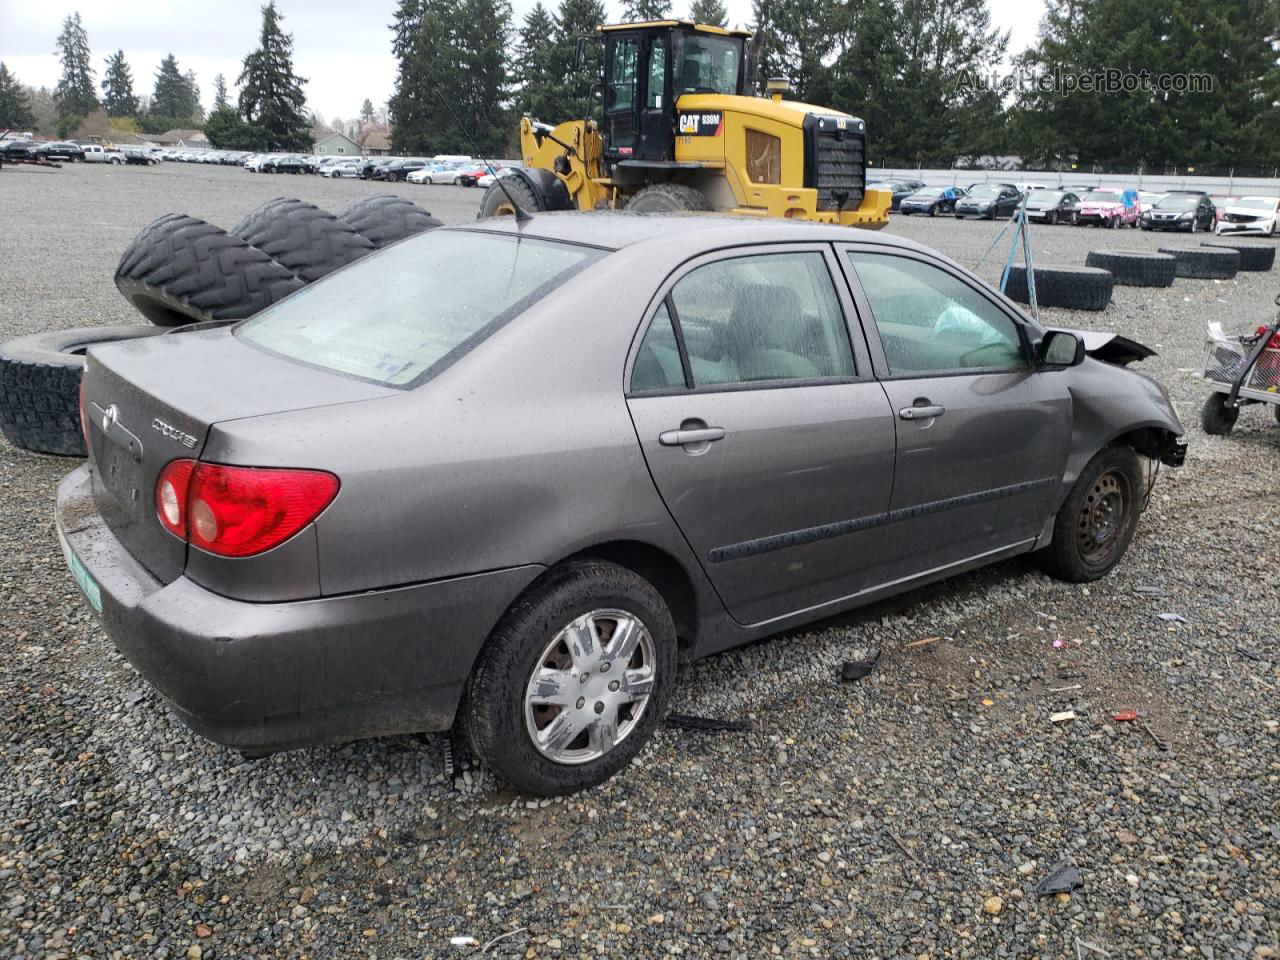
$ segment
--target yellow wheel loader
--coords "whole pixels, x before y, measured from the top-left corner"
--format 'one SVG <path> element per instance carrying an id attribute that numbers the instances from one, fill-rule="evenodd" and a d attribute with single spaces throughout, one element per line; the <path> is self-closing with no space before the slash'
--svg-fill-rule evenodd
<path id="1" fill-rule="evenodd" d="M 570 120 L 553 127 L 525 115 L 519 124 L 523 168 L 513 168 L 486 190 L 480 217 L 515 213 L 514 204 L 526 211 L 624 209 L 640 212 L 709 211 L 764 217 L 779 217 L 878 229 L 887 224 L 891 192 L 865 189 L 865 124 L 860 119 L 832 109 L 784 99 L 786 81 L 769 81 L 767 98 L 745 94 L 755 87 L 753 52 L 746 45 L 752 34 L 675 19 L 600 27 L 604 42 L 601 119 Z"/>

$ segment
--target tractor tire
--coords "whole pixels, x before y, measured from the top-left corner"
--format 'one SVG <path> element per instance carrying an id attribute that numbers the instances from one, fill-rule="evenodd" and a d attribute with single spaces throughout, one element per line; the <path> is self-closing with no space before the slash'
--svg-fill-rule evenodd
<path id="1" fill-rule="evenodd" d="M 1176 276 L 1183 278 L 1210 279 L 1230 279 L 1236 275 L 1240 268 L 1241 256 L 1235 249 L 1209 248 L 1167 248 L 1161 247 L 1160 252 L 1176 256 Z"/>
<path id="2" fill-rule="evenodd" d="M 1167 254 L 1138 251 L 1090 251 L 1086 259 L 1086 266 L 1108 270 L 1113 276 L 1115 284 L 1148 287 L 1168 287 L 1173 284 L 1176 268 L 1176 259 Z"/>
<path id="3" fill-rule="evenodd" d="M 497 182 L 490 184 L 487 188 L 476 219 L 483 219 L 496 216 L 513 216 L 512 199 L 525 213 L 532 213 L 541 209 L 538 200 L 529 184 L 521 176 L 508 176 L 501 187 Z"/>
<path id="4" fill-rule="evenodd" d="M 84 352 L 89 346 L 165 333 L 164 329 L 151 325 L 136 324 L 50 331 L 21 337 L 0 345 L 0 432 L 15 447 L 35 452 L 67 456 L 86 456 L 79 416 L 79 388 L 85 361 Z"/>
<path id="5" fill-rule="evenodd" d="M 232 229 L 231 233 L 265 253 L 306 282 L 312 282 L 374 251 L 374 245 L 348 223 L 314 205 L 297 199 L 280 197 L 266 202 L 251 212 Z"/>
<path id="6" fill-rule="evenodd" d="M 180 326 L 191 322 L 247 318 L 302 287 L 305 282 L 264 252 L 216 226 L 183 214 L 170 214 L 145 227 L 125 249 L 115 275 L 116 288 L 150 321 L 161 326 Z"/>
<path id="7" fill-rule="evenodd" d="M 690 187 L 672 183 L 659 183 L 645 187 L 628 200 L 625 206 L 626 211 L 640 213 L 710 212 L 713 208 L 704 193 Z"/>
<path id="8" fill-rule="evenodd" d="M 1232 243 L 1219 240 L 1202 242 L 1201 247 L 1228 249 L 1236 250 L 1240 255 L 1240 270 L 1246 272 L 1267 272 L 1273 268 L 1275 260 L 1276 250 L 1275 246 L 1245 243 Z"/>
<path id="9" fill-rule="evenodd" d="M 346 222 L 377 249 L 381 249 L 391 244 L 442 225 L 440 221 L 411 201 L 394 195 L 378 195 L 357 201 L 338 214 L 338 219 Z"/>
<path id="10" fill-rule="evenodd" d="M 1109 271 L 1092 267 L 1054 266 L 1035 268 L 1035 282 L 1038 306 L 1097 311 L 1105 309 L 1111 301 L 1114 279 Z M 1005 293 L 1009 298 L 1022 303 L 1030 303 L 1025 266 L 1011 266 Z"/>

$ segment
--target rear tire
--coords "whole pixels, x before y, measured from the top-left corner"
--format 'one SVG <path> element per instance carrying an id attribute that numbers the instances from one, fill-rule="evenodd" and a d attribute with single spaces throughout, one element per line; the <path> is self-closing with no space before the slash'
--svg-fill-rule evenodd
<path id="1" fill-rule="evenodd" d="M 191 322 L 247 318 L 298 289 L 305 283 L 292 272 L 260 250 L 216 226 L 183 214 L 168 214 L 143 229 L 124 251 L 114 279 L 118 289 L 149 321 L 162 326 L 180 326 Z"/>
<path id="2" fill-rule="evenodd" d="M 1238 419 L 1240 408 L 1226 405 L 1226 394 L 1214 391 L 1206 399 L 1201 411 L 1201 426 L 1206 434 L 1216 436 L 1224 436 L 1230 434 Z M 1277 418 L 1280 418 L 1280 407 L 1276 407 Z"/>
<path id="3" fill-rule="evenodd" d="M 637 213 L 709 212 L 713 209 L 711 203 L 702 192 L 687 186 L 671 183 L 659 183 L 645 187 L 628 200 L 625 206 L 626 210 Z"/>
<path id="4" fill-rule="evenodd" d="M 11 444 L 23 450 L 65 456 L 86 456 L 79 418 L 79 388 L 85 361 L 84 350 L 93 345 L 161 334 L 165 330 L 151 325 L 135 324 L 48 331 L 18 338 L 0 345 L 0 431 Z"/>
<path id="5" fill-rule="evenodd" d="M 232 229 L 232 233 L 267 254 L 308 283 L 312 282 L 345 265 L 373 252 L 374 246 L 348 223 L 314 205 L 297 199 L 280 197 L 266 202 L 250 213 Z"/>
<path id="6" fill-rule="evenodd" d="M 441 222 L 409 200 L 393 195 L 379 195 L 357 201 L 338 214 L 339 219 L 346 222 L 378 250 L 405 238 L 441 226 Z"/>
<path id="7" fill-rule="evenodd" d="M 461 717 L 474 752 L 508 782 L 522 791 L 547 797 L 596 786 L 620 771 L 641 751 L 663 715 L 674 683 L 677 650 L 674 622 L 664 600 L 651 583 L 627 569 L 599 560 L 572 561 L 547 572 L 509 609 L 482 648 L 467 686 Z M 610 612 L 629 617 L 637 625 L 635 655 L 604 664 L 615 634 L 608 626 Z M 574 624 L 592 623 L 593 650 L 559 644 Z M 648 686 L 648 695 L 618 705 L 615 683 Z M 536 675 L 572 684 L 535 692 L 532 684 Z M 565 716 L 565 737 L 557 739 L 551 727 Z M 602 683 L 610 665 L 616 670 L 607 687 Z M 566 691 L 564 706 L 548 703 Z M 542 747 L 534 740 L 537 734 L 550 735 Z M 619 739 L 598 736 L 611 727 Z"/>
<path id="8" fill-rule="evenodd" d="M 1055 578 L 1074 583 L 1093 581 L 1105 576 L 1124 556 L 1136 531 L 1142 475 L 1136 454 L 1128 447 L 1113 445 L 1102 450 L 1086 465 L 1056 516 L 1052 543 L 1035 555 L 1044 570 Z"/>

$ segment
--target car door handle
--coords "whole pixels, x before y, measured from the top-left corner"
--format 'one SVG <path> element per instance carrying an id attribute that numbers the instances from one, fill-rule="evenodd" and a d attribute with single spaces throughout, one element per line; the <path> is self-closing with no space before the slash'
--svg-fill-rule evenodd
<path id="1" fill-rule="evenodd" d="M 722 439 L 725 435 L 725 430 L 720 427 L 706 427 L 697 429 L 681 429 L 665 431 L 659 435 L 659 444 L 666 446 L 681 446 L 716 441 Z"/>
<path id="2" fill-rule="evenodd" d="M 901 408 L 899 412 L 900 419 L 907 420 L 919 420 L 940 417 L 946 412 L 944 406 L 935 404 L 924 404 Z"/>

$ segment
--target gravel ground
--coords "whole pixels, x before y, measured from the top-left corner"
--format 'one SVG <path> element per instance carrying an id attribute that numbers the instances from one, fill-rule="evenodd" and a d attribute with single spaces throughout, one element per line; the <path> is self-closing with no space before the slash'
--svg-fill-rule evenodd
<path id="1" fill-rule="evenodd" d="M 676 689 L 675 711 L 751 721 L 749 733 L 662 732 L 628 772 L 589 794 L 531 803 L 476 770 L 446 781 L 443 737 L 402 737 L 288 754 L 250 763 L 185 731 L 111 647 L 67 576 L 51 529 L 51 493 L 70 462 L 0 447 L 0 757 L 0 955 L 26 957 L 467 956 L 482 950 L 449 942 L 468 935 L 499 956 L 1080 957 L 1280 958 L 1280 596 L 1274 576 L 1280 557 L 1280 432 L 1268 410 L 1248 408 L 1230 439 L 1203 437 L 1197 423 L 1204 390 L 1193 378 L 1207 318 L 1243 331 L 1272 316 L 1275 274 L 1244 274 L 1232 282 L 1180 281 L 1167 291 L 1120 287 L 1104 314 L 1046 313 L 1058 324 L 1121 331 L 1160 351 L 1142 367 L 1168 385 L 1192 440 L 1187 467 L 1164 472 L 1128 557 L 1108 579 L 1088 587 L 1051 582 L 1025 562 L 1011 562 L 691 666 Z M 110 282 L 118 252 L 153 217 L 177 209 L 229 226 L 260 201 L 284 192 L 335 209 L 385 186 L 169 164 L 151 169 L 5 170 L 0 177 L 0 339 L 37 329 L 137 320 Z M 1036 262 L 1079 264 L 1093 247 L 1145 248 L 1191 239 L 1058 226 L 1034 230 Z M 973 265 L 1001 224 L 895 218 L 891 227 Z M 473 217 L 479 191 L 406 185 L 393 187 L 452 223 Z M 1071 894 L 1036 898 L 1032 885 L 1061 859 L 1075 862 L 1085 885 Z M 878 670 L 856 684 L 834 679 L 841 660 L 881 649 Z M 1070 708 L 1078 719 L 1053 725 L 1049 714 Z M 1141 723 L 1113 721 L 1127 707 Z"/>

